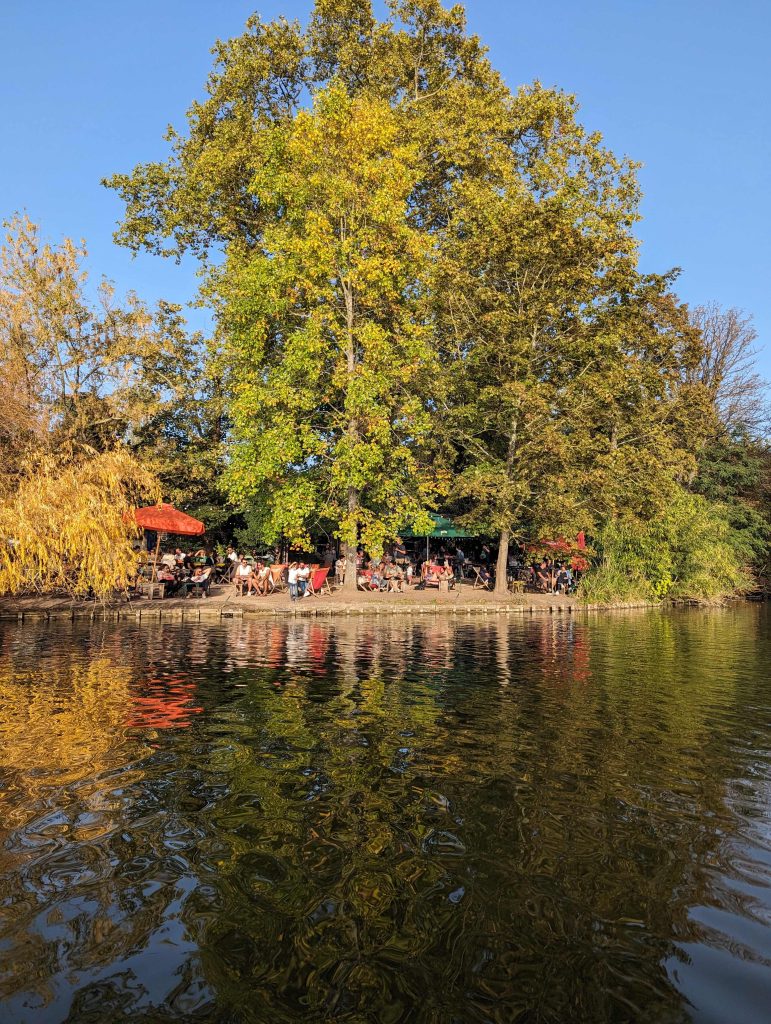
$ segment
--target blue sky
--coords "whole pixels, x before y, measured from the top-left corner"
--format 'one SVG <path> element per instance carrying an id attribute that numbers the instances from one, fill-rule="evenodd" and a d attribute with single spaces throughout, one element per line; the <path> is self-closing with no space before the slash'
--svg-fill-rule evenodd
<path id="1" fill-rule="evenodd" d="M 539 5 L 512 0 L 468 0 L 468 23 L 490 48 L 491 59 L 512 87 L 536 79 L 577 94 L 586 127 L 602 131 L 608 146 L 643 163 L 642 263 L 646 271 L 682 266 L 679 294 L 692 304 L 712 300 L 753 313 L 759 334 L 761 370 L 771 379 L 771 299 L 769 295 L 769 192 L 771 155 L 767 49 L 771 31 L 771 5 L 765 0 L 543 0 Z M 187 105 L 202 93 L 214 40 L 237 34 L 253 9 L 269 19 L 281 13 L 305 19 L 311 4 L 305 0 L 264 0 L 259 4 L 230 0 L 134 0 L 129 4 L 51 0 L 0 2 L 0 99 L 4 139 L 0 157 L 0 216 L 24 208 L 52 239 L 68 234 L 88 241 L 91 269 L 150 300 L 188 301 L 195 291 L 194 268 L 142 255 L 135 259 L 112 243 L 112 231 L 121 211 L 117 198 L 99 185 L 102 177 L 166 155 L 162 134 L 169 122 L 181 127 Z"/>

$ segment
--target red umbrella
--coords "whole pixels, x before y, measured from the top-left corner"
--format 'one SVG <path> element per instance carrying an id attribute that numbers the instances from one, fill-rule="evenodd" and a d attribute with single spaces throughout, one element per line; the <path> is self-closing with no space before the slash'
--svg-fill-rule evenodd
<path id="1" fill-rule="evenodd" d="M 184 513 L 167 503 L 161 503 L 157 505 L 137 509 L 134 514 L 135 520 L 140 527 L 157 532 L 158 536 L 152 564 L 152 579 L 156 578 L 156 568 L 160 545 L 160 534 L 164 532 L 191 536 L 204 534 L 205 530 L 204 523 Z"/>
<path id="2" fill-rule="evenodd" d="M 162 503 L 161 504 L 142 508 L 135 511 L 135 519 L 138 525 L 146 529 L 161 532 L 190 536 L 201 535 L 206 531 L 204 523 L 182 512 L 170 504 Z"/>

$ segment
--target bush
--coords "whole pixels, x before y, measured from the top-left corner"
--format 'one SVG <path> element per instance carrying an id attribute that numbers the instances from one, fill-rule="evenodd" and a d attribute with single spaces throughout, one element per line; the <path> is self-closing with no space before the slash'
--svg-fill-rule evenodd
<path id="1" fill-rule="evenodd" d="M 747 567 L 752 557 L 752 548 L 741 532 L 732 528 L 727 507 L 678 488 L 663 513 L 655 519 L 644 521 L 627 517 L 608 522 L 596 540 L 599 561 L 583 578 L 580 589 L 582 598 L 594 602 L 675 599 L 706 601 L 717 600 L 752 588 L 752 576 Z"/>

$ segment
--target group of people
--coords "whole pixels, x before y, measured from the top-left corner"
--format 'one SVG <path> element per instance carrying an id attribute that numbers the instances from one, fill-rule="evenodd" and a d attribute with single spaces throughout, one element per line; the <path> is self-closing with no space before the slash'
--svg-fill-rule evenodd
<path id="1" fill-rule="evenodd" d="M 400 552 L 397 547 L 377 558 L 371 557 L 361 549 L 357 552 L 356 564 L 357 584 L 362 589 L 399 593 L 403 593 L 415 584 L 417 589 L 423 589 L 428 586 L 437 585 L 442 581 L 446 581 L 449 588 L 455 584 L 455 571 L 448 559 L 443 559 L 436 553 L 418 565 L 407 555 L 406 551 Z M 340 555 L 334 565 L 336 582 L 340 585 L 344 584 L 347 567 L 346 559 Z"/>
<path id="2" fill-rule="evenodd" d="M 402 593 L 411 588 L 422 589 L 434 586 L 451 588 L 467 576 L 492 589 L 495 576 L 494 555 L 487 544 L 482 544 L 471 561 L 459 545 L 448 548 L 442 543 L 423 560 L 413 557 L 402 540 L 398 538 L 380 557 L 371 557 L 360 545 L 356 555 L 357 583 L 361 589 Z M 290 598 L 295 601 L 309 594 L 309 582 L 317 566 L 302 560 L 280 565 L 257 555 L 240 554 L 231 545 L 225 556 L 224 576 L 233 583 L 239 596 L 267 595 L 273 592 L 279 582 L 287 583 Z M 215 570 L 215 562 L 210 552 L 203 548 L 190 553 L 177 548 L 161 557 L 157 570 L 157 580 L 164 583 L 167 596 L 207 596 Z M 569 563 L 556 561 L 546 557 L 530 560 L 521 544 L 510 551 L 507 566 L 507 577 L 541 593 L 566 594 L 576 591 L 577 575 Z M 347 563 L 344 556 L 335 557 L 335 550 L 330 543 L 323 553 L 323 563 L 333 573 L 339 587 L 345 582 Z"/>
<path id="3" fill-rule="evenodd" d="M 156 574 L 157 581 L 164 584 L 164 595 L 171 597 L 191 597 L 197 594 L 203 598 L 207 598 L 214 570 L 214 561 L 210 553 L 203 548 L 193 553 L 187 553 L 178 548 L 172 553 L 166 553 L 161 557 Z"/>
<path id="4" fill-rule="evenodd" d="M 251 562 L 243 555 L 231 560 L 232 567 L 230 577 L 236 588 L 236 592 L 239 596 L 266 595 L 271 591 L 271 581 L 270 566 L 261 560 Z"/>
<path id="5" fill-rule="evenodd" d="M 553 594 L 566 594 L 573 593 L 577 584 L 576 574 L 569 564 L 544 558 L 541 560 L 532 562 L 528 568 L 529 583 L 539 592 Z"/>
<path id="6" fill-rule="evenodd" d="M 230 577 L 239 596 L 261 595 L 266 596 L 273 591 L 285 571 L 290 598 L 294 601 L 309 594 L 308 586 L 313 567 L 303 561 L 293 562 L 286 566 L 272 566 L 259 558 L 250 559 L 245 555 L 230 557 L 234 549 L 228 549 L 228 558 L 232 566 Z"/>

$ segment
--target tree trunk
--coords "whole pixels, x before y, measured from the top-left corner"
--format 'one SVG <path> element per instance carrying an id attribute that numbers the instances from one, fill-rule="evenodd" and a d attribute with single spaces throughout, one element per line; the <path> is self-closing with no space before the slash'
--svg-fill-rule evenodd
<path id="1" fill-rule="evenodd" d="M 356 563 L 357 549 L 357 539 L 354 538 L 345 542 L 345 555 L 346 565 L 343 591 L 350 596 L 357 594 L 357 567 Z M 359 498 L 358 490 L 354 487 L 348 487 L 348 507 L 349 517 L 354 515 L 358 508 Z"/>
<path id="2" fill-rule="evenodd" d="M 499 540 L 499 546 L 496 567 L 495 595 L 504 595 L 508 593 L 507 572 L 510 532 L 507 530 L 501 530 Z"/>
<path id="3" fill-rule="evenodd" d="M 507 574 L 510 533 L 509 529 L 501 529 L 499 537 L 499 546 L 496 566 L 495 595 L 502 596 L 508 594 L 508 587 Z M 507 455 L 507 475 L 510 480 L 513 474 L 514 464 L 518 435 L 518 420 L 516 410 L 512 418 Z"/>
<path id="4" fill-rule="evenodd" d="M 360 496 L 359 489 L 349 484 L 347 502 L 348 518 L 350 535 L 346 538 L 345 547 L 346 569 L 343 590 L 349 597 L 357 594 L 357 580 L 356 551 L 358 540 L 356 522 L 356 514 L 359 508 Z M 357 366 L 354 330 L 355 313 L 353 288 L 345 276 L 341 274 L 341 282 L 345 301 L 347 344 L 346 357 L 349 389 L 352 385 Z M 353 445 L 358 439 L 359 424 L 354 416 L 348 423 L 348 433 Z M 345 224 L 341 222 L 341 237 L 345 236 Z"/>

